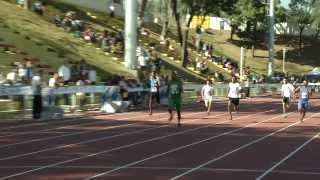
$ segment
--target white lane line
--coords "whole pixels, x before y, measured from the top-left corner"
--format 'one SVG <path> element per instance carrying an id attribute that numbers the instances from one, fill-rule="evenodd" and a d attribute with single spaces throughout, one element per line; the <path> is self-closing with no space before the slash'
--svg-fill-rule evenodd
<path id="1" fill-rule="evenodd" d="M 287 129 L 300 123 L 302 122 L 298 121 L 294 123 L 293 123 L 286 127 L 280 129 L 272 133 L 266 135 L 251 142 L 241 146 L 218 157 L 204 163 L 194 168 L 176 176 L 170 179 L 171 180 L 175 180 L 180 178 L 191 173 L 200 169 L 206 166 L 224 158 L 234 153 L 246 148 L 259 142 L 265 139 L 278 133 Z M 316 113 L 314 114 L 308 118 L 304 119 L 307 120 L 319 114 L 320 113 Z"/>
<path id="2" fill-rule="evenodd" d="M 176 171 L 189 170 L 193 168 L 189 167 L 173 167 L 153 166 L 152 167 L 146 166 L 132 166 L 125 169 L 144 170 L 169 170 Z M 215 172 L 242 172 L 261 173 L 265 171 L 266 170 L 252 169 L 237 169 L 217 168 L 202 168 L 198 170 L 200 171 Z M 53 168 L 56 169 L 63 169 L 65 170 L 70 169 L 68 170 L 75 169 L 80 169 L 78 170 L 87 169 L 85 170 L 91 169 L 95 170 L 100 169 L 112 169 L 120 167 L 118 166 L 57 166 Z M 320 172 L 297 171 L 296 171 L 275 170 L 272 172 L 280 174 L 297 175 L 309 175 L 320 176 Z M 0 167 L 0 169 L 19 169 L 38 168 L 42 166 L 7 166 L 5 167 Z"/>
<path id="3" fill-rule="evenodd" d="M 0 180 L 8 179 L 26 174 L 53 167 L 71 162 L 96 156 L 114 151 L 124 149 L 138 145 L 163 139 L 174 136 L 187 133 L 190 132 L 195 131 L 199 129 L 205 128 L 205 125 L 204 127 L 200 127 L 187 130 L 171 134 L 163 136 L 153 138 L 142 141 L 140 141 L 133 143 L 117 147 L 111 149 L 90 154 L 76 158 L 71 159 L 64 161 L 59 162 L 40 167 L 40 168 L 33 169 L 26 171 L 22 171 L 24 172 L 17 173 L 4 177 L 0 178 Z M 254 115 L 272 111 L 273 110 L 270 110 L 262 112 L 251 114 L 252 115 L 242 116 L 245 117 L 249 117 Z M 230 121 L 231 120 L 229 120 L 221 122 L 222 123 Z M 170 125 L 165 125 L 168 126 Z"/>
<path id="4" fill-rule="evenodd" d="M 99 121 L 84 123 L 83 124 L 71 125 L 62 126 L 54 128 L 41 130 L 39 131 L 31 131 L 19 133 L 17 133 L 6 135 L 0 136 L 0 138 L 9 137 L 20 135 L 32 134 L 34 133 L 45 132 L 53 130 L 58 130 L 73 127 L 78 127 L 90 125 L 96 125 L 107 123 L 109 122 L 105 120 L 103 122 Z M 120 118 L 122 119 L 117 119 L 111 120 L 115 122 L 118 121 L 122 121 L 131 119 L 133 116 L 133 114 L 137 114 L 141 111 L 137 112 L 131 113 L 133 112 L 125 113 L 109 115 L 108 114 L 107 118 L 115 116 L 118 116 L 118 118 Z M 147 115 L 134 116 L 135 118 L 139 118 L 151 116 L 146 114 Z M 184 110 L 187 110 L 195 108 L 193 105 L 185 108 Z M 168 114 L 166 113 L 168 112 L 165 112 L 161 113 L 157 113 L 156 115 Z M 128 118 L 122 118 L 124 117 L 129 114 L 131 116 Z M 74 120 L 70 120 L 73 121 L 78 120 L 76 119 Z M 120 117 L 118 115 L 122 115 Z M 87 116 L 86 118 L 88 118 Z M 70 122 L 69 120 L 68 122 Z M 1 145 L 0 147 L 1 149 Z"/>
<path id="5" fill-rule="evenodd" d="M 142 124 L 142 122 L 135 122 L 133 123 L 127 124 L 127 123 L 119 125 L 111 126 L 105 128 L 93 130 L 83 131 L 82 132 L 70 133 L 57 136 L 43 138 L 35 139 L 30 140 L 21 142 L 13 143 L 5 145 L 1 145 L 0 148 L 0 149 L 5 148 L 11 147 L 13 146 L 25 144 L 42 141 L 55 139 L 65 137 L 74 136 L 78 135 L 91 133 L 96 132 L 98 132 L 106 130 L 118 128 L 122 127 L 126 127 L 135 125 Z M 161 119 L 154 119 L 150 121 L 147 122 L 149 122 L 159 121 Z M 127 118 L 124 118 L 121 120 L 132 119 L 132 116 L 131 116 Z M 199 114 L 204 112 L 199 112 L 197 113 L 192 113 L 189 115 Z M 146 116 L 150 116 L 148 115 L 143 115 L 142 117 Z M 161 118 L 163 120 L 168 118 Z M 136 116 L 135 118 L 137 118 Z"/>
<path id="6" fill-rule="evenodd" d="M 29 131 L 25 132 L 17 133 L 10 132 L 14 134 L 4 135 L 0 136 L 0 138 L 8 137 L 12 137 L 20 135 L 24 135 L 36 133 L 42 132 L 46 132 L 54 130 L 59 130 L 67 128 L 76 127 L 86 126 L 91 125 L 97 125 L 107 123 L 111 123 L 107 121 L 93 121 L 95 122 L 90 122 L 81 124 L 71 125 L 60 126 L 55 128 L 45 129 L 38 131 Z M 118 121 L 122 122 L 120 121 L 132 119 L 132 116 L 128 117 L 130 118 L 124 118 L 118 119 Z M 142 116 L 137 116 L 138 118 L 147 117 L 150 115 L 140 115 Z M 117 121 L 117 120 L 111 120 L 115 122 Z M 166 114 L 164 113 L 158 113 L 161 114 Z M 1 149 L 1 145 L 0 147 Z"/>
<path id="7" fill-rule="evenodd" d="M 298 152 L 310 143 L 315 139 L 319 137 L 320 136 L 320 132 L 318 133 L 307 141 L 301 145 L 292 152 L 282 159 L 277 163 L 273 166 L 257 177 L 256 180 L 260 180 L 262 179 L 270 173 L 276 168 L 286 161 L 288 160 Z"/>
<path id="8" fill-rule="evenodd" d="M 54 150 L 61 149 L 78 145 L 82 145 L 86 144 L 100 141 L 105 140 L 112 139 L 114 138 L 123 136 L 136 134 L 141 133 L 148 131 L 157 129 L 168 126 L 167 124 L 159 126 L 148 128 L 140 130 L 134 130 L 136 131 L 122 133 L 110 136 L 93 139 L 82 141 L 76 143 L 59 146 L 50 148 L 43 149 L 36 151 L 35 151 L 28 153 L 11 156 L 3 158 L 0 158 L 0 161 L 8 160 L 12 159 L 19 158 L 31 155 L 38 154 L 44 152 L 52 151 Z M 222 116 L 226 114 L 227 113 L 223 113 L 223 114 L 216 115 L 214 116 L 210 116 L 211 118 L 216 117 Z M 160 118 L 162 119 L 157 119 L 153 121 L 167 120 L 167 118 Z M 199 119 L 193 119 L 195 120 L 184 121 L 186 122 L 190 122 L 198 120 L 201 120 Z M 187 115 L 193 115 L 198 114 L 200 113 L 191 113 Z"/>
<path id="9" fill-rule="evenodd" d="M 111 170 L 101 173 L 95 175 L 84 179 L 86 180 L 93 179 L 99 177 L 107 175 L 122 169 L 128 168 L 128 167 L 136 165 L 152 159 L 153 159 L 170 154 L 171 153 L 179 151 L 183 149 L 189 148 L 189 147 L 197 145 L 205 142 L 210 141 L 214 139 L 234 133 L 240 131 L 249 127 L 252 127 L 262 123 L 276 119 L 280 117 L 282 117 L 282 115 L 278 115 L 278 116 L 264 120 L 260 122 L 255 123 L 251 123 L 241 128 L 239 128 L 222 133 L 219 134 L 202 140 L 198 141 L 182 146 L 180 146 L 178 147 L 162 153 L 156 154 L 140 160 L 133 162 L 127 164 Z"/>
<path id="10" fill-rule="evenodd" d="M 71 117 L 67 117 L 62 120 L 54 121 L 50 120 L 43 122 L 31 122 L 30 124 L 16 125 L 18 126 L 13 125 L 8 127 L 2 128 L 1 127 L 0 131 L 5 130 L 15 129 L 29 127 L 38 126 L 55 124 L 68 122 L 79 121 L 79 119 L 84 120 L 86 119 L 84 118 L 90 118 L 90 115 L 84 114 L 86 115 L 81 116 Z M 111 117 L 119 115 L 125 115 L 130 113 L 128 112 L 129 113 L 113 114 L 106 114 L 106 117 Z"/>

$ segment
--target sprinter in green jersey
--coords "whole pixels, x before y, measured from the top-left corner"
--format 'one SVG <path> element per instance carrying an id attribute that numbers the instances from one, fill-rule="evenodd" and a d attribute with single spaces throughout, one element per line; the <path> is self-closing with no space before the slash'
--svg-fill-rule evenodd
<path id="1" fill-rule="evenodd" d="M 183 87 L 182 83 L 177 76 L 177 72 L 173 72 L 172 75 L 172 77 L 168 84 L 168 88 L 167 92 L 168 94 L 168 104 L 169 108 L 168 110 L 170 115 L 169 120 L 170 121 L 172 121 L 173 117 L 173 110 L 176 110 L 177 114 L 178 122 L 177 126 L 180 127 L 181 125 L 180 121 L 181 119 L 181 95 L 183 91 Z"/>

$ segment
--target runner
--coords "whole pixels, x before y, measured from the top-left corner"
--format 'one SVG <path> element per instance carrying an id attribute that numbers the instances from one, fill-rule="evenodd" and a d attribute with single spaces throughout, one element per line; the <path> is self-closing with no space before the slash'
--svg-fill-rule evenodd
<path id="1" fill-rule="evenodd" d="M 308 82 L 309 81 L 305 80 L 303 81 L 303 85 L 299 87 L 295 90 L 295 93 L 298 93 L 299 91 L 299 96 L 298 109 L 300 113 L 300 121 L 303 122 L 303 120 L 306 114 L 307 109 L 309 105 L 309 98 L 311 91 L 309 87 L 308 86 Z"/>
<path id="2" fill-rule="evenodd" d="M 160 85 L 160 79 L 157 75 L 155 71 L 153 71 L 150 77 L 150 87 L 149 104 L 149 115 L 152 115 L 153 111 L 153 99 L 156 99 L 156 101 L 159 105 L 160 101 L 160 97 L 159 93 Z"/>
<path id="3" fill-rule="evenodd" d="M 175 109 L 177 113 L 177 118 L 178 124 L 177 122 L 177 127 L 180 127 L 181 125 L 180 121 L 181 119 L 181 95 L 183 91 L 183 87 L 182 82 L 178 79 L 177 74 L 177 72 L 173 72 L 171 81 L 169 81 L 168 86 L 168 91 L 167 89 L 168 97 L 168 103 L 169 107 L 168 110 L 170 115 L 169 120 L 169 122 L 171 122 L 173 118 L 173 112 L 171 112 Z"/>
<path id="4" fill-rule="evenodd" d="M 290 106 L 290 102 L 291 98 L 292 97 L 294 92 L 294 88 L 292 84 L 290 82 L 289 84 L 287 79 L 283 79 L 283 84 L 281 88 L 282 103 L 283 107 L 283 112 L 284 118 L 287 118 L 287 114 L 286 114 Z"/>
<path id="5" fill-rule="evenodd" d="M 230 115 L 230 120 L 232 120 L 232 106 L 237 113 L 239 110 L 240 93 L 241 87 L 237 80 L 235 76 L 233 76 L 231 82 L 229 83 L 228 94 L 229 101 L 228 104 L 228 111 Z"/>
<path id="6" fill-rule="evenodd" d="M 207 112 L 209 116 L 210 114 L 212 105 L 213 97 L 213 89 L 214 91 L 211 81 L 208 79 L 207 78 L 206 85 L 203 86 L 201 93 L 202 99 L 204 100 L 205 106 L 207 108 Z"/>

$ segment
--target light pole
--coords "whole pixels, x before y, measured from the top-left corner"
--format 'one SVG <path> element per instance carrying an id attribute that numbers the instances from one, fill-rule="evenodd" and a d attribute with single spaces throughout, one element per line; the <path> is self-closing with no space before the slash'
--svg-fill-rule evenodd
<path id="1" fill-rule="evenodd" d="M 268 43 L 269 55 L 267 68 L 268 72 L 267 73 L 268 77 L 271 77 L 273 74 L 273 68 L 274 54 L 274 50 L 273 46 L 274 42 L 274 9 L 274 0 L 270 0 L 269 5 L 269 36 Z"/>
<path id="2" fill-rule="evenodd" d="M 241 47 L 240 58 L 240 79 L 242 82 L 243 78 L 243 71 L 244 57 L 244 49 L 245 48 Z"/>
<path id="3" fill-rule="evenodd" d="M 285 69 L 285 65 L 286 53 L 286 48 L 283 48 L 283 65 L 282 69 L 283 73 L 286 73 Z"/>
<path id="4" fill-rule="evenodd" d="M 136 68 L 137 56 L 136 58 L 137 38 L 137 1 L 135 0 L 126 0 L 125 3 L 125 64 L 126 68 L 131 69 L 133 69 L 132 70 Z"/>

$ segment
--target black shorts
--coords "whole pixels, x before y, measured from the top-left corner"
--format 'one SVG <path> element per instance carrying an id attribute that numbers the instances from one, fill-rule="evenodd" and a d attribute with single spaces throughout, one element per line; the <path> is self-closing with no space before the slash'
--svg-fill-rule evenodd
<path id="1" fill-rule="evenodd" d="M 238 98 L 229 98 L 229 101 L 236 106 L 238 106 L 240 102 L 240 99 Z"/>
<path id="2" fill-rule="evenodd" d="M 288 97 L 283 97 L 283 101 L 281 101 L 285 104 L 289 104 L 290 102 L 290 98 Z"/>
<path id="3" fill-rule="evenodd" d="M 153 100 L 154 99 L 156 99 L 156 102 L 159 103 L 160 103 L 160 96 L 159 92 L 150 92 L 149 98 Z"/>

